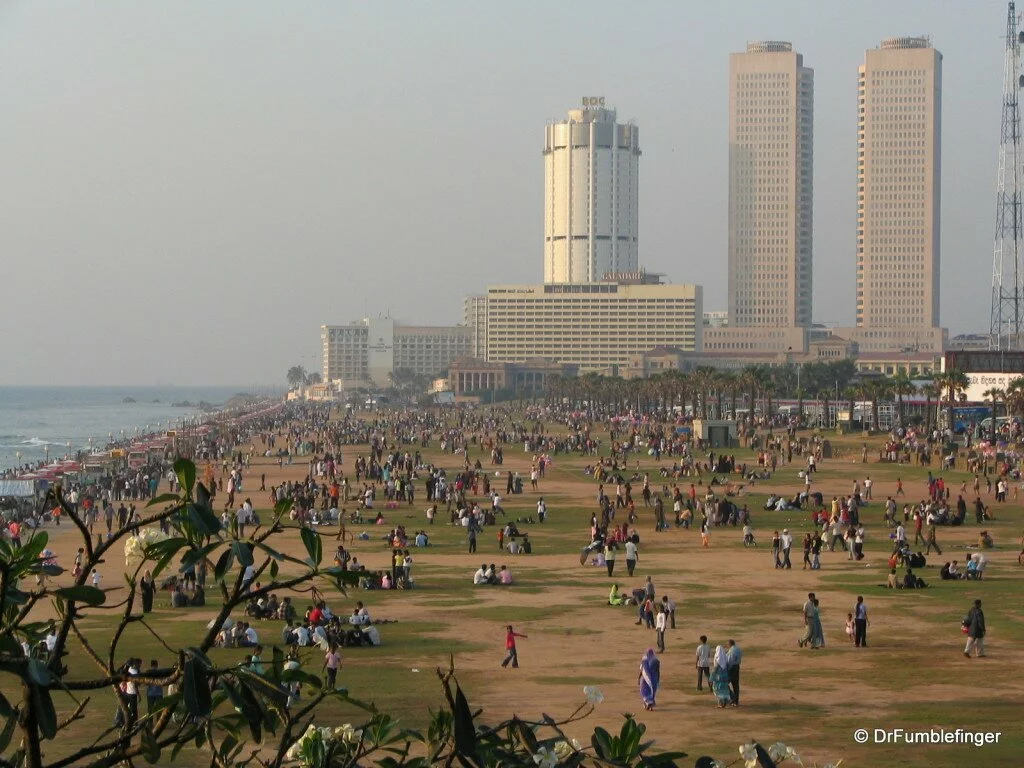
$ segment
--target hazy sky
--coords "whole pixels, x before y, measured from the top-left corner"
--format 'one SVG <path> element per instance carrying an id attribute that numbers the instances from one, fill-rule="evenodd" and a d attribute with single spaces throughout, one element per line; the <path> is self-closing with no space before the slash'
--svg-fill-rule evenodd
<path id="1" fill-rule="evenodd" d="M 853 323 L 857 65 L 885 36 L 930 34 L 943 59 L 942 322 L 954 332 L 987 330 L 1006 3 L 992 0 L 862 0 L 856 4 L 810 0 L 615 2 L 296 2 L 7 2 L 0 3 L 0 241 L 4 280 L 0 307 L 1 383 L 244 383 L 281 381 L 291 363 L 319 369 L 319 326 L 384 313 L 418 324 L 461 322 L 463 296 L 498 282 L 539 282 L 542 278 L 542 127 L 589 95 L 600 95 L 640 127 L 640 262 L 650 270 L 705 286 L 705 309 L 726 308 L 728 54 L 757 39 L 790 40 L 815 72 L 815 182 L 814 318 L 825 323 Z"/>

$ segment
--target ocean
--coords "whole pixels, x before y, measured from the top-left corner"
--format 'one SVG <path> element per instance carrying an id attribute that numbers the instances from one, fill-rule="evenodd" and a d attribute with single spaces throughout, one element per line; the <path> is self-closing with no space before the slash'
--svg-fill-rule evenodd
<path id="1" fill-rule="evenodd" d="M 132 435 L 145 431 L 147 424 L 151 430 L 167 429 L 167 422 L 197 414 L 199 409 L 171 406 L 175 402 L 208 402 L 218 407 L 245 388 L 237 387 L 76 387 L 54 386 L 0 386 L 0 468 L 9 468 L 18 464 L 17 453 L 21 453 L 21 463 L 43 460 L 49 451 L 50 458 L 59 458 L 89 448 L 90 437 L 95 448 L 105 447 L 112 432 L 115 440 Z"/>

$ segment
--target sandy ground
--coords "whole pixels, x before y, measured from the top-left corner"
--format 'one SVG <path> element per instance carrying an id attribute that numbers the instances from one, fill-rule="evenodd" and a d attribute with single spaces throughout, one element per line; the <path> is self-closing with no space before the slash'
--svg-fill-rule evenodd
<path id="1" fill-rule="evenodd" d="M 473 687 L 471 699 L 494 719 L 514 713 L 564 715 L 582 702 L 582 685 L 596 683 L 606 698 L 599 721 L 615 724 L 619 712 L 641 710 L 636 680 L 642 651 L 655 645 L 655 632 L 635 625 L 635 609 L 605 606 L 610 580 L 628 587 L 640 586 L 646 573 L 653 573 L 658 595 L 667 594 L 677 603 L 677 628 L 669 631 L 662 666 L 663 685 L 656 710 L 641 716 L 660 746 L 686 748 L 708 743 L 738 744 L 749 736 L 805 745 L 807 752 L 823 761 L 858 753 L 847 733 L 822 741 L 822 712 L 837 711 L 873 722 L 898 715 L 901 698 L 876 670 L 880 661 L 941 667 L 941 673 L 922 671 L 913 700 L 969 699 L 993 695 L 972 685 L 975 662 L 962 658 L 955 616 L 941 633 L 916 610 L 908 613 L 904 594 L 873 592 L 868 599 L 871 621 L 869 650 L 854 649 L 842 629 L 853 604 L 849 590 L 829 585 L 829 576 L 870 572 L 884 582 L 884 556 L 879 545 L 869 546 L 867 561 L 854 564 L 844 554 L 824 552 L 821 572 L 799 571 L 800 554 L 794 549 L 795 570 L 784 573 L 771 568 L 770 531 L 758 526 L 759 548 L 750 551 L 734 545 L 742 539 L 739 529 L 713 530 L 711 549 L 701 550 L 699 533 L 674 530 L 654 535 L 650 515 L 641 511 L 641 561 L 634 579 L 626 577 L 624 560 L 611 580 L 602 568 L 579 565 L 578 550 L 567 544 L 564 553 L 519 558 L 514 567 L 520 576 L 543 571 L 552 584 L 541 593 L 482 588 L 472 609 L 521 606 L 544 609 L 542 617 L 516 626 L 530 637 L 519 642 L 521 669 L 501 669 L 504 621 L 473 618 L 433 603 L 445 595 L 427 590 L 395 594 L 383 610 L 402 621 L 450 622 L 442 637 L 484 643 L 488 649 L 458 654 L 457 669 L 492 684 Z M 744 650 L 742 706 L 719 716 L 710 693 L 696 694 L 693 653 L 700 634 L 708 634 L 712 646 L 733 637 Z M 431 566 L 456 568 L 468 578 L 482 560 L 494 560 L 493 528 L 485 530 L 478 555 L 450 552 L 415 553 L 420 577 L 425 583 Z M 588 511 L 593 505 L 593 482 L 556 465 L 555 472 L 541 483 L 545 497 L 569 499 Z M 828 648 L 821 652 L 797 651 L 796 640 L 802 633 L 800 608 L 808 590 L 820 596 Z M 1015 654 L 1003 652 L 985 661 L 986 677 L 1006 700 L 1024 702 L 1024 689 Z M 305 462 L 278 469 L 275 461 L 257 459 L 250 470 L 245 491 L 260 509 L 267 506 L 267 494 L 257 491 L 260 472 L 266 472 L 266 487 L 305 476 Z M 66 524 L 48 530 L 60 563 L 70 568 L 78 541 L 75 529 Z M 965 558 L 955 547 L 974 540 L 976 529 L 940 529 L 940 541 L 952 557 Z M 376 541 L 354 543 L 353 552 L 371 568 L 386 566 L 387 554 Z M 828 498 L 851 487 L 848 478 L 828 479 L 832 468 L 826 460 L 815 488 Z M 996 574 L 1018 568 L 1012 544 L 990 554 L 990 572 Z M 528 473 L 529 457 L 510 445 L 504 468 Z M 123 562 L 105 565 L 103 587 L 116 584 Z M 421 489 L 409 527 L 425 525 Z M 569 729 L 574 736 L 588 735 L 596 723 L 593 718 Z M 877 533 L 880 511 L 877 504 L 867 511 L 867 523 Z M 875 488 L 876 500 L 896 490 L 879 481 Z M 988 644 L 999 648 L 999 627 L 992 626 Z M 299 555 L 298 536 L 292 536 L 285 549 Z M 974 590 L 964 586 L 964 611 Z M 585 535 L 585 515 L 580 514 L 580 539 Z M 522 503 L 534 504 L 536 496 L 528 491 Z M 333 537 L 325 542 L 325 555 L 334 548 Z M 794 513 L 794 528 L 804 521 Z"/>

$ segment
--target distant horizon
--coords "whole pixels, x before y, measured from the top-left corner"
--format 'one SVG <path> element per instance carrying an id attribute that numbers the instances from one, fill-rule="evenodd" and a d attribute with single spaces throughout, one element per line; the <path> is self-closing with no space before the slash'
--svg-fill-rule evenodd
<path id="1" fill-rule="evenodd" d="M 227 0 L 214 4 L 98 4 L 72 0 L 59 4 L 16 2 L 0 4 L 0 101 L 13 118 L 0 125 L 0 160 L 11 182 L 0 188 L 0 239 L 7 292 L 0 308 L 0 337 L 7 361 L 0 379 L 106 386 L 103 381 L 189 379 L 278 381 L 293 364 L 320 371 L 320 328 L 387 312 L 417 326 L 461 323 L 463 299 L 493 284 L 535 284 L 543 281 L 543 127 L 594 96 L 640 128 L 638 264 L 679 284 L 701 284 L 707 309 L 727 308 L 729 56 L 756 40 L 788 41 L 814 72 L 813 312 L 824 326 L 855 324 L 857 69 L 884 38 L 925 33 L 943 56 L 940 325 L 955 335 L 988 332 L 1006 18 L 1006 0 L 960 4 L 880 0 L 828 6 L 809 0 L 715 4 L 648 0 L 627 13 L 610 0 L 543 6 L 440 0 L 429 5 L 341 4 L 283 5 L 265 0 Z"/>

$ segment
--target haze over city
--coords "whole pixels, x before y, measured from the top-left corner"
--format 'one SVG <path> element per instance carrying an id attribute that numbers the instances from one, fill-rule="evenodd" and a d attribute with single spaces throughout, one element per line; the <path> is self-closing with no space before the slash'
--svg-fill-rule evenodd
<path id="1" fill-rule="evenodd" d="M 850 325 L 854 312 L 857 70 L 866 50 L 892 35 L 928 35 L 943 56 L 941 324 L 954 333 L 988 331 L 1005 4 L 868 0 L 855 6 L 809 2 L 514 4 L 505 6 L 468 2 L 393 4 L 226 2 L 194 6 L 15 2 L 0 6 L 0 101 L 8 118 L 0 129 L 0 153 L 7 182 L 0 190 L 0 227 L 6 294 L 0 306 L 0 335 L 8 363 L 0 371 L 0 384 L 229 384 L 282 381 L 288 365 L 319 366 L 319 326 L 385 313 L 415 324 L 453 324 L 462 320 L 462 298 L 493 283 L 534 283 L 542 280 L 542 129 L 588 96 L 604 96 L 622 120 L 635 119 L 641 131 L 639 262 L 674 281 L 703 284 L 705 310 L 726 309 L 728 63 L 752 39 L 790 40 L 814 72 L 814 321 Z"/>

